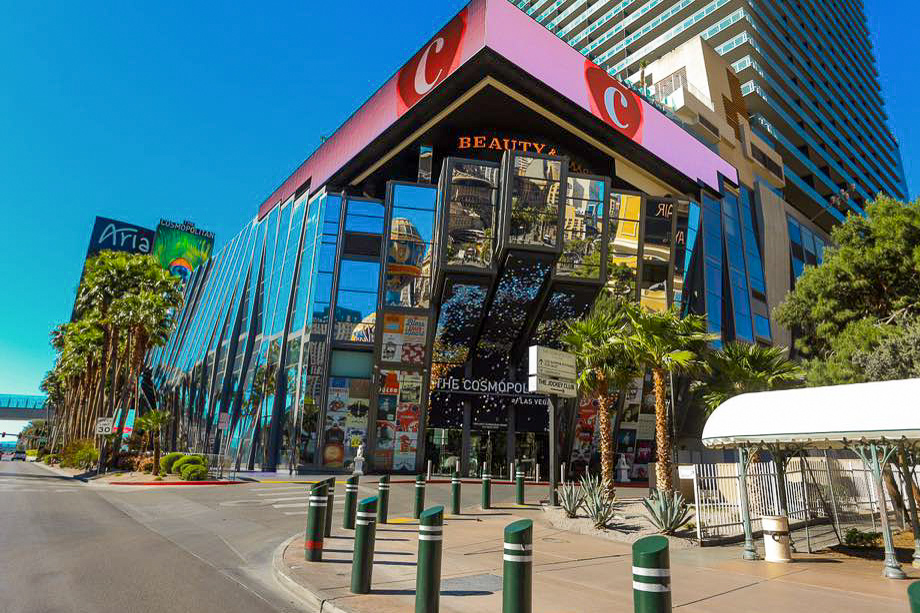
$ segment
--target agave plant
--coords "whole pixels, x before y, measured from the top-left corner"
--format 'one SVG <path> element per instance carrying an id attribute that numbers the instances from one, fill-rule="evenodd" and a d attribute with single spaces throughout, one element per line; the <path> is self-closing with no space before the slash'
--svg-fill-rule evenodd
<path id="1" fill-rule="evenodd" d="M 690 517 L 689 508 L 682 495 L 676 491 L 671 494 L 657 489 L 651 492 L 649 497 L 642 501 L 646 511 L 646 515 L 652 524 L 663 534 L 672 534 L 678 529 L 689 521 Z"/>
<path id="2" fill-rule="evenodd" d="M 581 491 L 584 499 L 586 499 L 595 493 L 601 490 L 601 480 L 599 476 L 587 473 L 581 477 L 580 481 Z"/>
<path id="3" fill-rule="evenodd" d="M 601 529 L 605 529 L 610 522 L 614 519 L 614 512 L 615 510 L 614 501 L 609 498 L 598 480 L 597 486 L 594 488 L 585 492 L 583 506 L 589 517 L 592 521 L 595 528 Z"/>
<path id="4" fill-rule="evenodd" d="M 585 497 L 583 488 L 579 488 L 574 482 L 563 482 L 559 491 L 559 501 L 565 512 L 567 517 L 572 518 L 576 517 L 578 511 L 584 501 Z"/>

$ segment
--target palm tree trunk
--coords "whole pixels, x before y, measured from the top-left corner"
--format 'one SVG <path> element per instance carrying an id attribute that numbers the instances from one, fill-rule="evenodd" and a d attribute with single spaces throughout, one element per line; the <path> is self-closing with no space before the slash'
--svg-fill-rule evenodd
<path id="1" fill-rule="evenodd" d="M 671 448 L 665 400 L 666 391 L 665 384 L 665 371 L 661 368 L 653 368 L 653 375 L 655 395 L 655 404 L 656 450 L 657 454 L 656 475 L 657 489 L 670 495 L 673 490 L 671 452 Z"/>
<path id="2" fill-rule="evenodd" d="M 605 393 L 599 397 L 600 409 L 598 415 L 601 459 L 602 479 L 605 492 L 609 500 L 613 500 L 615 496 L 614 469 L 611 422 L 611 413 L 614 403 L 613 398 Z"/>
<path id="3" fill-rule="evenodd" d="M 152 434 L 154 441 L 154 450 L 153 473 L 154 477 L 159 475 L 160 450 L 160 430 L 156 429 Z"/>

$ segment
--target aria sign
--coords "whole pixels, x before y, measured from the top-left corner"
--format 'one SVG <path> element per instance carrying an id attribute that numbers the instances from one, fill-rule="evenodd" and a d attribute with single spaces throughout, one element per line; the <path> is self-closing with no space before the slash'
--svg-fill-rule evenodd
<path id="1" fill-rule="evenodd" d="M 150 254 L 154 239 L 154 232 L 149 229 L 119 221 L 101 217 L 96 217 L 87 254 L 89 258 L 104 250 L 118 251 L 131 253 Z"/>

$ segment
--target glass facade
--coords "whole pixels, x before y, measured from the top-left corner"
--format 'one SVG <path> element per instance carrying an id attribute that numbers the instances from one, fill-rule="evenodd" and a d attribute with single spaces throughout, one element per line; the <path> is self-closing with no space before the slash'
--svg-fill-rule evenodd
<path id="1" fill-rule="evenodd" d="M 310 468 L 348 469 L 362 444 L 374 471 L 414 472 L 429 459 L 436 473 L 480 474 L 488 464 L 491 474 L 506 477 L 508 463 L 518 461 L 529 471 L 548 462 L 547 397 L 527 391 L 527 346 L 535 344 L 559 348 L 568 322 L 586 315 L 602 287 L 631 297 L 649 309 L 682 308 L 706 313 L 709 329 L 724 339 L 769 340 L 769 326 L 758 319 L 757 302 L 765 299 L 761 253 L 756 231 L 756 206 L 749 190 L 726 188 L 720 197 L 704 191 L 699 199 L 659 198 L 613 188 L 611 177 L 570 173 L 567 158 L 506 152 L 500 163 L 445 157 L 435 184 L 389 181 L 381 200 L 324 190 L 291 198 L 248 225 L 191 278 L 176 332 L 152 364 L 161 395 L 179 408 L 179 447 L 224 453 L 241 469 Z M 634 383 L 621 430 L 620 450 L 632 465 L 631 478 L 643 480 L 654 451 L 652 380 L 645 376 Z M 823 244 L 799 231 L 796 235 L 803 263 L 819 257 Z M 584 460 L 585 448 L 572 431 L 564 453 L 574 463 Z M 572 403 L 559 404 L 578 419 L 591 417 Z"/>

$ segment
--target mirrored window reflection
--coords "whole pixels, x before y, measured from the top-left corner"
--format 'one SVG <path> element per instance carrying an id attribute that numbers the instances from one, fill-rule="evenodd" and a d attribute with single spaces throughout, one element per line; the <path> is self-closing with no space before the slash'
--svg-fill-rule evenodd
<path id="1" fill-rule="evenodd" d="M 417 308 L 428 308 L 430 301 L 430 285 L 432 254 L 432 241 L 437 191 L 432 187 L 394 185 L 393 190 L 392 216 L 387 251 L 384 303 L 388 306 L 399 306 Z"/>
<path id="2" fill-rule="evenodd" d="M 563 196 L 561 180 L 561 161 L 521 156 L 516 156 L 513 160 L 513 173 L 510 178 L 511 198 L 510 240 L 511 244 L 552 247 L 556 245 L 558 240 L 559 210 Z"/>
<path id="3" fill-rule="evenodd" d="M 736 338 L 749 342 L 754 342 L 750 301 L 748 290 L 748 279 L 741 233 L 741 218 L 739 213 L 738 198 L 735 194 L 727 192 L 723 200 L 722 212 L 723 228 L 729 276 L 735 334 Z"/>
<path id="4" fill-rule="evenodd" d="M 640 304 L 652 310 L 661 311 L 668 308 L 667 286 L 672 237 L 671 233 L 672 219 L 675 207 L 673 201 L 649 199 L 645 205 L 645 228 L 643 248 L 642 276 L 640 286 Z"/>
<path id="5" fill-rule="evenodd" d="M 551 160 L 537 157 L 519 156 L 515 156 L 512 167 L 512 174 L 519 177 L 527 177 L 532 179 L 553 180 L 559 180 L 561 176 L 562 166 L 561 160 Z"/>
<path id="6" fill-rule="evenodd" d="M 601 271 L 603 220 L 604 193 L 605 183 L 601 180 L 569 176 L 567 180 L 567 195 L 565 209 L 563 231 L 563 250 L 556 265 L 556 274 L 588 279 L 599 279 Z"/>
<path id="7" fill-rule="evenodd" d="M 362 343 L 373 343 L 376 319 L 377 294 L 379 279 L 379 262 L 342 259 L 341 265 L 335 312 L 334 340 L 339 341 Z"/>
<path id="8" fill-rule="evenodd" d="M 704 262 L 704 280 L 706 295 L 705 303 L 706 307 L 707 331 L 722 337 L 722 255 L 723 251 L 722 240 L 721 205 L 719 201 L 714 199 L 705 193 L 703 197 L 702 215 Z M 721 347 L 721 339 L 712 343 L 716 347 Z"/>
<path id="9" fill-rule="evenodd" d="M 640 223 L 641 197 L 636 195 L 617 193 L 610 193 L 610 225 L 608 255 L 607 286 L 610 290 L 621 295 L 636 296 Z"/>
<path id="10" fill-rule="evenodd" d="M 683 300 L 683 293 L 687 262 L 689 219 L 690 202 L 680 201 L 675 204 L 675 232 L 673 244 L 674 254 L 674 268 L 671 280 L 671 288 L 674 304 L 681 305 Z"/>
<path id="11" fill-rule="evenodd" d="M 495 219 L 496 195 L 498 184 L 498 168 L 472 163 L 464 163 L 453 166 L 447 204 L 446 258 L 447 265 L 487 268 L 491 265 L 495 236 Z"/>

